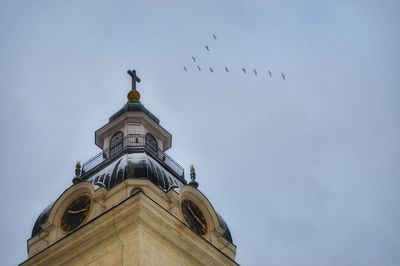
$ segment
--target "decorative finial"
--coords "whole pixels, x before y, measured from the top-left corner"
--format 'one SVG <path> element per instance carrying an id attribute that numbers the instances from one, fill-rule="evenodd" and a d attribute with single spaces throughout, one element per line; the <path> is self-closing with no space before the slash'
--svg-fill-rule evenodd
<path id="1" fill-rule="evenodd" d="M 190 173 L 191 183 L 190 181 L 189 185 L 195 188 L 197 188 L 199 186 L 198 182 L 195 181 L 196 177 L 196 174 L 194 165 L 190 165 Z"/>
<path id="2" fill-rule="evenodd" d="M 127 96 L 129 102 L 130 101 L 135 101 L 133 100 L 139 101 L 140 99 L 140 94 L 136 89 L 136 82 L 140 83 L 141 82 L 140 78 L 136 75 L 136 70 L 128 70 L 127 73 L 131 76 L 132 80 L 132 87 L 131 92 L 130 90 Z"/>
<path id="3" fill-rule="evenodd" d="M 81 172 L 81 166 L 80 161 L 78 161 L 75 166 L 75 176 L 72 181 L 74 185 L 75 184 L 80 182 L 83 180 L 80 178 Z"/>
<path id="4" fill-rule="evenodd" d="M 79 176 L 80 175 L 81 167 L 80 161 L 77 161 L 76 165 L 75 166 L 75 172 L 76 176 Z"/>

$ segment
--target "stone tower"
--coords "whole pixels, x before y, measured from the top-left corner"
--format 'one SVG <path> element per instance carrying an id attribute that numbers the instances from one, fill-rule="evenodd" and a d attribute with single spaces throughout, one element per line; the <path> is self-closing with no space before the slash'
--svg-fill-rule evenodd
<path id="1" fill-rule="evenodd" d="M 195 170 L 191 165 L 189 183 L 185 180 L 184 169 L 165 152 L 171 147 L 172 135 L 160 125 L 159 119 L 144 107 L 140 101 L 140 95 L 136 88 L 136 83 L 140 81 L 134 70 L 127 72 L 132 78 L 132 89 L 128 94 L 128 100 L 124 107 L 109 118 L 109 122 L 95 132 L 95 143 L 102 151 L 84 164 L 77 163 L 72 185 L 67 189 L 39 215 L 32 231 L 32 236 L 28 241 L 28 259 L 20 265 L 238 265 L 235 261 L 236 246 L 233 244 L 230 232 L 225 222 L 198 188 Z"/>

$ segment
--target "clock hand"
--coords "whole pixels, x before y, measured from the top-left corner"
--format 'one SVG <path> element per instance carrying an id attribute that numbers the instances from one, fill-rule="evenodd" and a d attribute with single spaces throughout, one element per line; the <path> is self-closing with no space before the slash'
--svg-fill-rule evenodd
<path id="1" fill-rule="evenodd" d="M 74 211 L 72 210 L 68 210 L 68 213 L 73 214 L 75 214 L 83 212 L 89 209 L 86 208 L 84 209 Z"/>
<path id="2" fill-rule="evenodd" d="M 189 205 L 188 208 L 191 213 L 196 220 L 202 225 L 203 229 L 205 229 L 207 232 L 207 229 L 205 225 L 203 223 L 194 213 L 190 207 Z"/>

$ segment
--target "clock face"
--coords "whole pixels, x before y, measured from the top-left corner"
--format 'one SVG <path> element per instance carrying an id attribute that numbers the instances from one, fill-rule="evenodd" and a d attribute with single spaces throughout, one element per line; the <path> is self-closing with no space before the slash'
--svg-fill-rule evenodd
<path id="1" fill-rule="evenodd" d="M 61 227 L 63 231 L 68 232 L 73 230 L 76 228 L 87 218 L 91 204 L 91 200 L 89 196 L 87 195 L 81 195 L 73 200 L 68 206 L 65 210 L 62 216 L 61 221 Z"/>
<path id="2" fill-rule="evenodd" d="M 181 204 L 181 207 L 184 218 L 186 222 L 193 231 L 201 235 L 204 235 L 207 231 L 207 223 L 205 218 L 201 210 L 200 209 L 193 201 L 189 200 L 183 200 Z"/>

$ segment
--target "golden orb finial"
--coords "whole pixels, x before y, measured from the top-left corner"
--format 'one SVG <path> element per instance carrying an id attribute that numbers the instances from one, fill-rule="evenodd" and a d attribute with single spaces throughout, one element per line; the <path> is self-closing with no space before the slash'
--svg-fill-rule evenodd
<path id="1" fill-rule="evenodd" d="M 139 101 L 140 99 L 140 93 L 136 90 L 132 90 L 130 91 L 129 92 L 127 96 L 129 102 L 130 101 L 136 100 Z"/>

